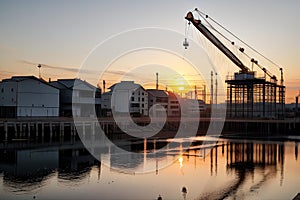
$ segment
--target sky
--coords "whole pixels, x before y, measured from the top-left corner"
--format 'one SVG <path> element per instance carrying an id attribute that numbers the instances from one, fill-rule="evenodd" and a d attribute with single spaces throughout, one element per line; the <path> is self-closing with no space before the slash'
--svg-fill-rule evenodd
<path id="1" fill-rule="evenodd" d="M 48 1 L 29 0 L 25 1 L 17 0 L 1 0 L 0 7 L 0 79 L 8 78 L 14 75 L 38 75 L 37 63 L 41 63 L 45 65 L 41 70 L 42 77 L 46 79 L 50 78 L 54 80 L 58 78 L 73 78 L 77 76 L 76 70 L 82 66 L 95 47 L 114 35 L 118 35 L 130 30 L 148 27 L 154 27 L 173 31 L 170 36 L 172 42 L 177 38 L 176 34 L 181 32 L 184 36 L 186 22 L 184 18 L 187 12 L 196 8 L 206 13 L 254 48 L 279 65 L 283 67 L 285 83 L 287 88 L 286 97 L 286 102 L 293 102 L 300 89 L 300 71 L 298 67 L 300 47 L 299 37 L 300 33 L 300 1 L 294 0 L 263 0 L 242 1 L 234 0 L 223 1 L 219 0 L 163 0 L 142 1 L 134 0 L 128 1 L 124 0 L 100 1 L 74 1 L 68 0 L 60 1 L 56 0 Z M 132 34 L 129 39 L 125 39 L 121 42 L 116 43 L 113 37 L 110 41 L 105 51 L 105 55 L 114 54 L 114 49 L 121 48 L 130 49 L 135 40 Z M 186 66 L 181 69 L 177 66 L 172 76 L 187 74 L 191 75 L 192 71 L 188 71 Z M 271 66 L 267 69 L 279 77 L 278 68 Z M 161 62 L 156 62 L 156 71 L 162 63 L 172 68 L 172 63 Z M 155 42 L 156 37 L 149 35 L 142 38 Z M 46 66 L 64 68 L 70 68 L 74 70 L 57 70 Z M 146 76 L 155 82 L 155 72 Z M 174 57 L 186 56 L 185 51 L 177 51 L 181 54 Z M 200 77 L 207 81 L 206 74 L 201 74 Z M 112 71 L 127 70 L 114 68 L 110 66 Z M 122 63 L 120 59 L 117 63 L 126 67 L 126 63 Z M 144 79 L 137 76 L 135 81 L 138 82 Z M 161 76 L 165 78 L 167 73 L 162 71 Z M 161 54 L 162 60 L 168 57 Z M 198 53 L 192 50 L 191 55 Z M 148 66 L 149 61 L 142 66 Z M 158 38 L 158 42 L 165 43 Z M 180 40 L 178 44 L 183 44 Z M 237 67 L 233 68 L 238 71 Z"/>

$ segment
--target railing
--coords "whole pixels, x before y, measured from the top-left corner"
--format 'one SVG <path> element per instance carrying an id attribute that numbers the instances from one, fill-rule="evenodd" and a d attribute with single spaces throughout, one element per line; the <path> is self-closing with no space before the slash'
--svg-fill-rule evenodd
<path id="1" fill-rule="evenodd" d="M 73 103 L 84 104 L 99 104 L 101 103 L 101 99 L 100 98 L 96 98 L 82 97 L 75 97 L 77 98 L 73 98 L 72 101 Z"/>

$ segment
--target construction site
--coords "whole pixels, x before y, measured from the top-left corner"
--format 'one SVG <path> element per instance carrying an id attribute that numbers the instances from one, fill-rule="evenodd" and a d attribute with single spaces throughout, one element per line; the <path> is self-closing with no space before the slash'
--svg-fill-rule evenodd
<path id="1" fill-rule="evenodd" d="M 239 68 L 239 71 L 234 73 L 234 75 L 227 76 L 225 81 L 227 89 L 226 101 L 227 105 L 227 118 L 245 118 L 280 119 L 284 119 L 285 103 L 285 90 L 283 74 L 283 68 L 254 49 L 254 48 L 247 44 L 223 26 L 207 15 L 200 11 L 197 8 L 193 11 L 188 13 L 185 18 L 188 22 L 188 25 L 192 24 L 202 35 L 230 60 L 233 64 Z M 237 45 L 237 43 L 232 40 L 212 25 L 214 24 L 237 40 L 251 50 L 279 69 L 280 73 L 280 80 L 254 58 L 245 53 L 245 48 Z M 237 48 L 238 53 L 243 55 L 252 64 L 251 69 L 240 60 L 240 56 L 234 54 L 232 50 L 221 41 L 221 39 L 225 40 L 231 47 Z M 263 75 L 258 75 L 257 71 L 252 70 L 254 66 Z M 183 44 L 186 48 L 188 45 L 186 39 Z M 196 14 L 198 18 L 194 18 L 194 14 Z M 213 93 L 213 89 L 211 89 L 211 94 Z"/>

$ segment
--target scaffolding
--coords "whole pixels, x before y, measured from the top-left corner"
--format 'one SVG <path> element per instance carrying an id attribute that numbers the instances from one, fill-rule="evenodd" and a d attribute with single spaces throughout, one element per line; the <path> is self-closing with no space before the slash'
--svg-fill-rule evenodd
<path id="1" fill-rule="evenodd" d="M 227 116 L 231 118 L 256 118 L 279 119 L 284 119 L 285 91 L 285 86 L 279 85 L 275 82 L 268 81 L 264 78 L 255 78 L 254 72 L 244 74 L 246 73 L 235 73 L 234 78 L 227 78 L 226 82 L 227 84 Z"/>

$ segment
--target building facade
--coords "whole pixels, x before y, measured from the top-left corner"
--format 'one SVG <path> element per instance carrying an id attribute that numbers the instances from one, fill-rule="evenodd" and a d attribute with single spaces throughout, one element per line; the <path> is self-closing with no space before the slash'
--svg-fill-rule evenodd
<path id="1" fill-rule="evenodd" d="M 149 89 L 147 90 L 148 94 L 148 105 L 149 115 L 151 111 L 154 117 L 158 116 L 162 116 L 163 111 L 167 116 L 168 110 L 168 95 L 165 91 L 161 90 L 151 89 Z M 156 104 L 158 104 L 163 107 L 152 107 Z M 152 108 L 150 112 L 150 110 L 151 106 Z"/>
<path id="2" fill-rule="evenodd" d="M 177 117 L 181 116 L 181 110 L 179 100 L 180 97 L 174 93 L 172 92 L 168 92 L 168 116 L 171 117 Z"/>
<path id="3" fill-rule="evenodd" d="M 11 117 L 38 117 L 43 116 L 48 117 L 59 116 L 59 89 L 51 85 L 42 79 L 37 78 L 33 76 L 14 76 L 9 79 L 5 79 L 0 82 L 0 117 L 6 118 Z"/>
<path id="4" fill-rule="evenodd" d="M 119 114 L 126 113 L 130 113 L 131 115 L 142 116 L 148 116 L 148 94 L 146 90 L 142 86 L 131 81 L 122 81 L 119 83 L 117 83 L 108 88 L 110 91 L 103 93 L 102 106 L 103 111 L 106 116 L 110 116 L 114 112 Z"/>
<path id="5" fill-rule="evenodd" d="M 94 86 L 85 81 L 78 79 L 57 79 L 59 80 L 49 83 L 52 85 L 60 89 L 60 116 L 64 116 L 68 117 L 72 116 L 89 117 L 95 113 L 97 116 L 101 116 L 101 89 Z"/>

